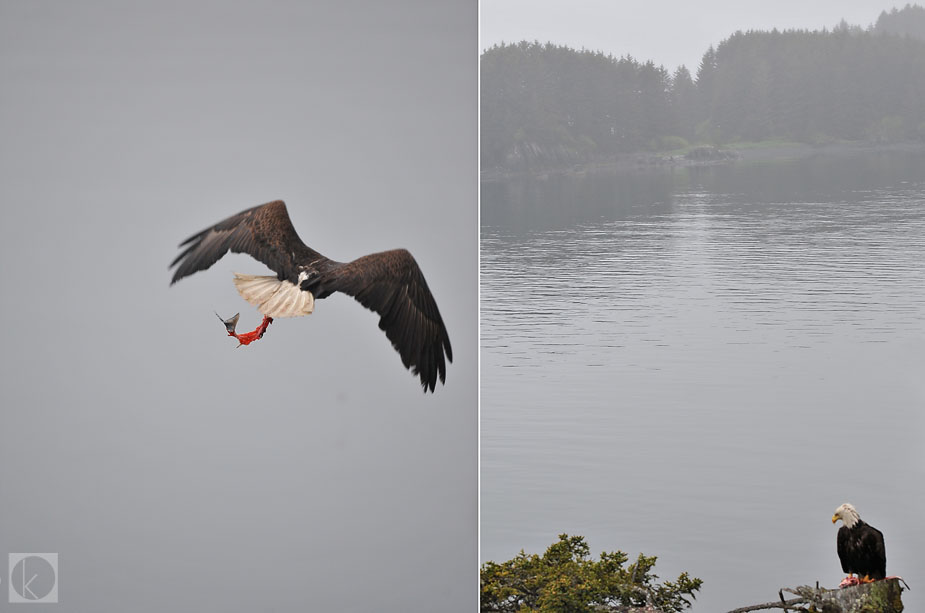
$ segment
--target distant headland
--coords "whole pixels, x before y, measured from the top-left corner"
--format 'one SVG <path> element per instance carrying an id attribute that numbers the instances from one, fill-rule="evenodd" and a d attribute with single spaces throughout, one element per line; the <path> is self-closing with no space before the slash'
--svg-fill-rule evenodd
<path id="1" fill-rule="evenodd" d="M 650 62 L 538 42 L 495 45 L 481 55 L 481 166 L 484 181 L 520 173 L 580 172 L 607 167 L 633 168 L 721 163 L 745 157 L 750 159 L 859 147 L 925 146 L 925 7 L 909 5 L 881 14 L 877 22 L 866 30 L 843 22 L 831 30 L 740 31 L 705 52 L 695 75 L 682 65 L 672 74 Z"/>

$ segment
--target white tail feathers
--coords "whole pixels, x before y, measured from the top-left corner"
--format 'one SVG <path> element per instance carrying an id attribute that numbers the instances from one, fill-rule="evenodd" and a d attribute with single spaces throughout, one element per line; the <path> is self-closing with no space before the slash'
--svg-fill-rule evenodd
<path id="1" fill-rule="evenodd" d="M 261 276 L 235 273 L 234 283 L 240 295 L 247 301 L 257 307 L 258 311 L 264 315 L 275 318 L 282 317 L 294 317 L 312 314 L 314 305 L 314 298 L 311 292 L 304 291 L 289 281 L 281 281 L 275 276 Z"/>

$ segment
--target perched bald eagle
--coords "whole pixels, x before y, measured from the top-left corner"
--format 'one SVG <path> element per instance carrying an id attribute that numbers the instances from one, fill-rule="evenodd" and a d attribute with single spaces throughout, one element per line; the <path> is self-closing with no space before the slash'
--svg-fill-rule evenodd
<path id="1" fill-rule="evenodd" d="M 437 379 L 445 383 L 446 360 L 452 361 L 452 351 L 448 335 L 434 298 L 417 263 L 408 251 L 399 249 L 364 256 L 345 264 L 331 260 L 305 245 L 295 231 L 283 201 L 274 201 L 244 211 L 190 237 L 179 246 L 184 249 L 169 266 L 177 266 L 170 285 L 198 271 L 206 270 L 229 251 L 248 254 L 275 271 L 276 276 L 235 275 L 234 283 L 241 296 L 256 307 L 264 316 L 264 323 L 251 335 L 259 339 L 273 318 L 302 316 L 312 313 L 315 302 L 339 291 L 352 296 L 365 307 L 380 315 L 379 326 L 384 331 L 406 367 L 419 377 L 424 391 L 434 391 Z M 244 337 L 234 333 L 235 317 L 225 322 L 230 336 Z"/>
<path id="2" fill-rule="evenodd" d="M 837 508 L 832 518 L 833 525 L 840 518 L 843 522 L 843 526 L 839 528 L 837 535 L 837 549 L 843 572 L 849 575 L 843 583 L 844 586 L 859 582 L 864 583 L 886 578 L 886 556 L 883 536 L 880 531 L 861 520 L 858 513 L 851 504 L 845 503 Z M 852 573 L 858 574 L 859 581 L 851 577 Z"/>

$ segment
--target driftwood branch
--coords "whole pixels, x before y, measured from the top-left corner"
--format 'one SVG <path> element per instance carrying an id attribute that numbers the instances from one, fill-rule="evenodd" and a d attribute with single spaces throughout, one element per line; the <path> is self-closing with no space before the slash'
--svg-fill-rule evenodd
<path id="1" fill-rule="evenodd" d="M 766 609 L 772 609 L 776 608 L 781 609 L 791 609 L 795 605 L 803 604 L 808 602 L 807 600 L 801 597 L 783 601 L 775 601 L 767 603 L 747 606 L 735 609 L 727 613 L 746 613 Z"/>
<path id="2" fill-rule="evenodd" d="M 901 593 L 904 585 L 908 590 L 908 585 L 900 578 L 890 578 L 885 580 L 838 589 L 831 590 L 819 587 L 801 586 L 794 588 L 785 588 L 779 591 L 780 600 L 761 604 L 752 605 L 735 609 L 727 613 L 746 613 L 754 611 L 770 609 L 782 609 L 795 612 L 822 611 L 829 613 L 897 613 L 902 611 Z M 799 596 L 785 601 L 783 591 Z"/>

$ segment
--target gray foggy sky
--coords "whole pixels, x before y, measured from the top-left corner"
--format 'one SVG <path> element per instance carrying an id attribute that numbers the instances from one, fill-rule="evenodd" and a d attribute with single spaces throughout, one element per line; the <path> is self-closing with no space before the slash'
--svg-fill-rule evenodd
<path id="1" fill-rule="evenodd" d="M 0 370 L 0 576 L 7 571 L 7 552 L 59 552 L 61 566 L 59 611 L 360 611 L 473 610 L 477 595 L 477 6 L 470 1 L 336 2 L 5 2 L 0 5 L 0 260 L 4 279 L 0 315 L 5 327 Z M 237 350 L 214 315 L 241 312 L 240 330 L 253 330 L 260 317 L 233 289 L 232 272 L 267 274 L 264 265 L 238 254 L 169 288 L 168 265 L 185 237 L 245 208 L 278 198 L 286 200 L 294 225 L 307 244 L 336 260 L 348 260 L 370 252 L 404 246 L 415 255 L 439 304 L 455 352 L 445 385 L 426 397 L 377 326 L 377 317 L 346 296 L 319 300 L 311 317 L 274 322 L 264 340 Z M 6 579 L 0 587 L 0 611 L 6 608 Z"/>
<path id="2" fill-rule="evenodd" d="M 820 29 L 835 26 L 843 17 L 848 23 L 865 27 L 875 22 L 881 11 L 906 5 L 905 0 L 819 0 L 811 3 L 800 0 L 705 0 L 696 2 L 636 0 L 481 0 L 481 49 L 497 43 L 536 40 L 602 51 L 619 56 L 630 55 L 641 61 L 651 60 L 673 71 L 682 63 L 695 73 L 704 52 L 738 30 L 779 28 Z"/>

